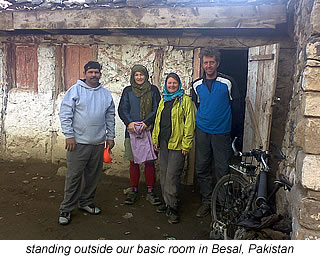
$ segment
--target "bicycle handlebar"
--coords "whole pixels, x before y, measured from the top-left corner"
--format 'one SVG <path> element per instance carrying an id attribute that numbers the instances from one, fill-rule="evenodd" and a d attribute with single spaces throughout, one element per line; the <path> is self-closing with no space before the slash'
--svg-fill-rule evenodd
<path id="1" fill-rule="evenodd" d="M 268 150 L 264 151 L 259 149 L 254 149 L 248 152 L 244 152 L 238 151 L 237 150 L 235 146 L 235 143 L 238 137 L 235 137 L 232 143 L 232 147 L 235 156 L 254 157 L 257 161 L 262 163 L 263 166 L 265 171 L 269 171 L 270 167 L 268 166 L 266 162 L 266 158 L 269 157 L 269 152 Z"/>

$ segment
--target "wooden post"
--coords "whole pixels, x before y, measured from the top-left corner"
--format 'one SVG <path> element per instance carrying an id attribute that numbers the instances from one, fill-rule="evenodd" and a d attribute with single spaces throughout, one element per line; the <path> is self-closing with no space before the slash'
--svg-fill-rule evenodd
<path id="1" fill-rule="evenodd" d="M 195 170 L 195 139 L 194 137 L 192 149 L 190 151 L 186 160 L 184 172 L 182 176 L 181 177 L 181 183 L 188 185 L 192 185 L 194 184 Z M 200 58 L 199 53 L 200 55 L 200 48 L 196 48 L 195 50 L 194 48 L 193 65 L 193 81 L 200 77 L 201 69 Z"/>

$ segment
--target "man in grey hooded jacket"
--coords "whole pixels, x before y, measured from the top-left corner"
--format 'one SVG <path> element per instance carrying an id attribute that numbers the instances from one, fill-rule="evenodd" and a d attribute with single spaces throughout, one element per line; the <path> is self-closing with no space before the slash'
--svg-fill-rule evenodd
<path id="1" fill-rule="evenodd" d="M 114 145 L 115 129 L 115 107 L 111 93 L 98 82 L 101 76 L 101 66 L 98 62 L 90 61 L 84 66 L 84 80 L 80 80 L 67 91 L 61 104 L 60 113 L 60 118 L 62 131 L 66 138 L 67 162 L 68 169 L 65 182 L 65 190 L 64 199 L 60 206 L 59 223 L 63 225 L 69 224 L 71 220 L 71 211 L 77 206 L 81 209 L 93 214 L 98 214 L 102 211 L 93 204 L 93 200 L 97 186 L 102 172 L 103 160 L 103 153 L 105 144 L 112 149 Z"/>

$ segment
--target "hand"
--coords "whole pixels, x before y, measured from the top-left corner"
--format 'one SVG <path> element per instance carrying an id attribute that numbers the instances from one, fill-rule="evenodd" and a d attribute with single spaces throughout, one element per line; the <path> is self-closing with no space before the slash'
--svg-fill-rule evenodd
<path id="1" fill-rule="evenodd" d="M 75 149 L 76 143 L 75 138 L 67 138 L 66 141 L 65 148 L 66 150 L 71 152 L 72 151 Z"/>
<path id="2" fill-rule="evenodd" d="M 130 123 L 129 123 L 128 127 L 127 127 L 129 132 L 134 133 L 138 134 L 137 133 L 135 126 L 135 125 L 139 125 L 138 122 L 132 122 Z"/>
<path id="3" fill-rule="evenodd" d="M 132 132 L 133 133 L 139 134 L 136 130 L 135 126 L 141 126 L 140 131 L 141 131 L 140 134 L 143 130 L 144 132 L 148 127 L 145 123 L 141 121 L 142 122 L 133 122 L 129 123 L 128 127 L 128 131 Z"/>
<path id="4" fill-rule="evenodd" d="M 183 150 L 181 150 L 181 151 L 184 156 L 188 155 L 189 151 Z"/>
<path id="5" fill-rule="evenodd" d="M 153 147 L 156 152 L 159 152 L 160 149 L 159 149 L 158 145 L 154 144 Z"/>
<path id="6" fill-rule="evenodd" d="M 115 143 L 114 140 L 107 140 L 106 143 L 106 147 L 110 146 L 109 147 L 109 151 L 110 150 L 114 147 Z"/>
<path id="7" fill-rule="evenodd" d="M 141 131 L 141 132 L 147 130 L 148 126 L 143 122 L 139 122 L 139 124 L 142 124 Z"/>

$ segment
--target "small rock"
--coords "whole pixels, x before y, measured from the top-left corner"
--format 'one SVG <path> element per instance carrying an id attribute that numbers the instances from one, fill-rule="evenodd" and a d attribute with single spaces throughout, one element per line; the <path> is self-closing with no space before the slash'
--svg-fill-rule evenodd
<path id="1" fill-rule="evenodd" d="M 155 228 L 158 230 L 162 229 L 158 226 Z"/>
<path id="2" fill-rule="evenodd" d="M 125 233 L 124 231 L 124 235 L 128 235 L 132 233 L 130 231 L 126 231 Z"/>
<path id="3" fill-rule="evenodd" d="M 128 219 L 132 218 L 133 216 L 134 215 L 130 212 L 126 213 L 124 213 L 126 214 L 122 216 L 123 218 Z"/>
<path id="4" fill-rule="evenodd" d="M 123 190 L 124 195 L 128 194 L 132 189 L 131 187 L 127 188 Z"/>
<path id="5" fill-rule="evenodd" d="M 19 216 L 23 214 L 24 213 L 19 212 L 15 214 L 17 215 L 15 216 Z"/>
<path id="6" fill-rule="evenodd" d="M 56 196 L 53 195 L 49 196 L 49 198 L 56 198 L 54 197 Z"/>
<path id="7" fill-rule="evenodd" d="M 67 167 L 63 166 L 62 166 L 58 168 L 56 175 L 65 177 L 67 172 Z"/>
<path id="8" fill-rule="evenodd" d="M 14 174 L 15 173 L 14 169 L 13 171 L 7 172 L 10 174 Z"/>
<path id="9" fill-rule="evenodd" d="M 33 177 L 32 180 L 37 180 L 39 178 L 37 177 Z"/>
<path id="10" fill-rule="evenodd" d="M 122 224 L 123 222 L 122 221 L 118 221 L 117 224 Z"/>
<path id="11" fill-rule="evenodd" d="M 31 183 L 27 180 L 24 180 L 23 182 L 24 184 L 28 184 Z"/>

